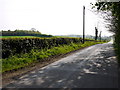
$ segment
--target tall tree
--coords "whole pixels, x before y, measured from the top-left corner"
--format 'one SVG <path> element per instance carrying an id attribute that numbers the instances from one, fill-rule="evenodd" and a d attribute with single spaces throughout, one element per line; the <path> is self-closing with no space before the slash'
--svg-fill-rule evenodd
<path id="1" fill-rule="evenodd" d="M 95 26 L 95 40 L 97 40 L 98 36 L 98 30 Z"/>

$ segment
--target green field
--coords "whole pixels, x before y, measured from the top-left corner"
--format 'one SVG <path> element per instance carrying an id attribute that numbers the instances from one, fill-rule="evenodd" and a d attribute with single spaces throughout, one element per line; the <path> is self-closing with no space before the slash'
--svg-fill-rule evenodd
<path id="1" fill-rule="evenodd" d="M 0 38 L 36 38 L 36 36 L 0 36 Z"/>
<path id="2" fill-rule="evenodd" d="M 0 38 L 54 38 L 52 37 L 43 37 L 31 36 L 0 36 Z M 56 36 L 53 37 L 56 38 L 76 38 L 74 37 L 68 37 L 60 36 L 62 37 Z"/>

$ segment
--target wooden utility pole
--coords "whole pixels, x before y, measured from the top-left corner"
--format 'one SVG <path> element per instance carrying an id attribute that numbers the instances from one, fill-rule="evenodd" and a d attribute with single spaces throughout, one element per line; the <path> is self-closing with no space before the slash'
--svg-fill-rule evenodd
<path id="1" fill-rule="evenodd" d="M 83 45 L 85 41 L 85 6 L 83 6 Z"/>

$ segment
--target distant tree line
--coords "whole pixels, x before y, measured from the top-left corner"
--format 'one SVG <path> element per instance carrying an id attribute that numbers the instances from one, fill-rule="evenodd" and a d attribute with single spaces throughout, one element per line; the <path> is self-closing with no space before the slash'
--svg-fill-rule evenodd
<path id="1" fill-rule="evenodd" d="M 0 31 L 1 34 L 0 35 L 5 36 L 31 36 L 44 37 L 52 37 L 52 35 L 41 34 L 41 32 L 32 30 L 20 30 L 10 31 L 12 30 L 5 31 L 1 30 L 3 31 Z"/>
<path id="2" fill-rule="evenodd" d="M 103 40 L 110 41 L 111 40 L 111 36 L 101 36 L 100 38 L 100 35 L 98 36 L 97 37 L 98 40 Z M 70 37 L 78 37 L 82 38 L 84 36 L 82 35 L 76 35 L 72 34 L 74 35 L 55 35 L 57 36 Z M 96 36 L 90 35 L 86 35 L 85 38 L 88 39 L 93 39 L 94 41 L 95 37 Z"/>

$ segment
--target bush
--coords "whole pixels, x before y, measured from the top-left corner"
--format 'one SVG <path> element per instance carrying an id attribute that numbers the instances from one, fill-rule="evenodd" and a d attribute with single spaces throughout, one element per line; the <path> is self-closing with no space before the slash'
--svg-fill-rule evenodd
<path id="1" fill-rule="evenodd" d="M 67 45 L 71 43 L 71 42 L 76 43 L 80 42 L 81 44 L 81 39 L 79 38 L 53 38 L 47 39 L 49 38 L 44 39 L 38 38 L 9 38 L 5 39 L 2 39 L 2 56 L 3 60 L 5 58 L 7 58 L 11 56 L 16 54 L 27 53 L 31 51 L 33 49 L 39 49 L 41 50 L 47 48 L 45 49 L 50 49 L 50 48 L 59 46 L 60 45 Z"/>

